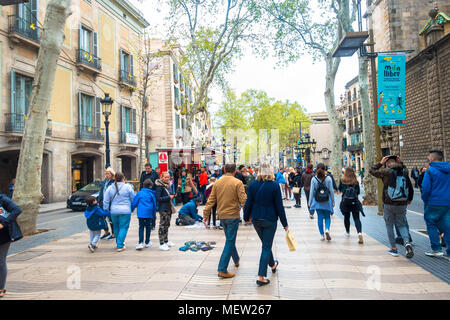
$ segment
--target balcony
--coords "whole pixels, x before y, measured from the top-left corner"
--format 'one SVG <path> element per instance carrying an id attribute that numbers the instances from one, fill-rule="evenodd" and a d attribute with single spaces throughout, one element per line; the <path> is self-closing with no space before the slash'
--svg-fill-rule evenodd
<path id="1" fill-rule="evenodd" d="M 38 48 L 40 45 L 40 36 L 39 38 L 40 29 L 37 23 L 33 23 L 15 15 L 8 15 L 9 32 L 9 36 L 12 42 L 17 43 L 24 42 Z"/>
<path id="2" fill-rule="evenodd" d="M 103 130 L 101 128 L 90 126 L 81 125 L 77 125 L 77 131 L 76 138 L 81 140 L 85 140 L 102 141 L 104 140 Z"/>
<path id="3" fill-rule="evenodd" d="M 119 79 L 119 81 L 128 86 L 134 89 L 135 87 L 136 89 L 136 81 L 134 75 L 133 75 L 128 71 L 124 70 L 120 70 Z"/>
<path id="4" fill-rule="evenodd" d="M 83 67 L 95 73 L 99 73 L 101 71 L 102 67 L 101 62 L 101 58 L 100 58 L 93 54 L 89 52 L 82 49 L 78 49 L 77 56 L 77 66 L 83 69 Z"/>
<path id="5" fill-rule="evenodd" d="M 121 131 L 120 139 L 120 143 L 123 144 L 136 145 L 136 147 L 139 143 L 138 135 L 136 133 L 132 133 Z"/>
<path id="6" fill-rule="evenodd" d="M 347 147 L 347 151 L 351 152 L 362 151 L 363 149 L 363 144 L 361 141 L 360 143 L 356 143 L 358 144 L 351 145 Z"/>
<path id="7" fill-rule="evenodd" d="M 362 128 L 361 126 L 358 126 L 354 127 L 350 127 L 348 131 L 349 134 L 358 133 L 362 132 Z"/>
<path id="8" fill-rule="evenodd" d="M 5 131 L 7 132 L 24 134 L 25 120 L 25 114 L 21 113 L 9 113 L 5 114 Z M 49 118 L 47 121 L 48 126 L 47 124 L 46 136 L 49 136 L 48 137 L 52 136 L 52 122 Z"/>

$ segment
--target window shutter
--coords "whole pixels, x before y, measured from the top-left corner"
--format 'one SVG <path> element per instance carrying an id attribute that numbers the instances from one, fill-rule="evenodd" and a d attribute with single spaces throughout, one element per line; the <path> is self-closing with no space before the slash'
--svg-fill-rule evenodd
<path id="1" fill-rule="evenodd" d="M 82 95 L 80 91 L 78 94 L 78 101 L 79 117 L 79 126 L 85 125 L 84 124 L 82 114 Z"/>
<path id="2" fill-rule="evenodd" d="M 98 57 L 98 53 L 97 32 L 93 32 L 93 49 L 92 53 L 97 57 Z"/>
<path id="3" fill-rule="evenodd" d="M 78 32 L 79 37 L 78 38 L 79 42 L 78 40 L 78 49 L 83 49 L 83 45 L 82 44 L 84 43 L 83 38 L 83 34 L 82 25 L 80 24 Z"/>
<path id="4" fill-rule="evenodd" d="M 11 69 L 11 93 L 10 91 L 11 97 L 11 113 L 16 113 L 16 79 L 15 70 L 13 69 Z"/>
<path id="5" fill-rule="evenodd" d="M 102 128 L 101 127 L 101 105 L 100 101 L 101 99 L 100 97 L 96 97 L 95 100 L 95 122 L 94 126 L 98 129 Z"/>
<path id="6" fill-rule="evenodd" d="M 121 71 L 125 70 L 124 65 L 124 54 L 122 49 L 120 49 L 120 69 Z"/>
<path id="7" fill-rule="evenodd" d="M 130 60 L 130 73 L 132 77 L 134 74 L 134 64 L 133 55 L 131 55 L 129 56 Z"/>
<path id="8" fill-rule="evenodd" d="M 34 29 L 31 30 L 36 31 L 36 39 L 39 40 L 39 32 L 37 31 L 38 25 L 38 0 L 31 0 L 31 19 L 30 24 L 28 27 L 31 28 L 31 24 L 34 24 Z"/>
<path id="9" fill-rule="evenodd" d="M 137 134 L 136 133 L 136 109 L 131 109 L 132 121 L 131 133 Z"/>
<path id="10" fill-rule="evenodd" d="M 125 120 L 126 122 L 125 110 L 125 106 L 123 105 L 121 105 L 121 124 L 123 135 L 126 131 L 126 125 Z"/>

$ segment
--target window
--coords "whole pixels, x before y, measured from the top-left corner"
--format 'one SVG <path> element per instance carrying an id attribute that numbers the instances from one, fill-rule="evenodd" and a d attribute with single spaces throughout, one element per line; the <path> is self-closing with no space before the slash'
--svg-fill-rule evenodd
<path id="1" fill-rule="evenodd" d="M 37 7 L 38 5 L 37 0 L 30 0 L 29 2 L 17 4 L 15 5 L 14 30 L 34 40 L 39 41 L 38 33 L 39 27 L 37 21 L 38 12 Z"/>
<path id="2" fill-rule="evenodd" d="M 127 133 L 131 133 L 136 134 L 136 110 L 128 107 L 122 106 L 122 132 Z"/>
<path id="3" fill-rule="evenodd" d="M 79 94 L 79 126 L 84 128 L 90 131 L 89 128 L 94 127 L 99 129 L 101 126 L 101 111 L 100 98 L 98 98 L 80 93 Z"/>
<path id="4" fill-rule="evenodd" d="M 20 114 L 27 115 L 31 95 L 33 79 L 16 73 L 13 68 L 11 71 L 11 113 L 16 114 Z"/>
<path id="5" fill-rule="evenodd" d="M 126 79 L 127 78 L 133 78 L 134 74 L 134 62 L 133 55 L 127 53 L 121 49 L 120 50 L 120 62 L 121 76 Z"/>
<path id="6" fill-rule="evenodd" d="M 176 64 L 173 64 L 173 68 L 174 78 L 175 82 L 178 82 L 178 68 Z"/>
<path id="7" fill-rule="evenodd" d="M 180 101 L 179 88 L 175 87 L 174 87 L 174 93 L 175 105 L 179 106 L 180 105 Z"/>
<path id="8" fill-rule="evenodd" d="M 177 114 L 175 114 L 175 125 L 176 129 L 180 129 L 180 116 Z"/>

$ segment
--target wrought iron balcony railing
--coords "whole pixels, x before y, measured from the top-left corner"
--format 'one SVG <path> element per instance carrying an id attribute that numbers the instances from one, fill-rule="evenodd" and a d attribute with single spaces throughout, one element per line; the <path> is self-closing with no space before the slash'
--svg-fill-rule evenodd
<path id="1" fill-rule="evenodd" d="M 93 54 L 87 51 L 82 49 L 78 49 L 77 60 L 77 62 L 81 63 L 96 69 L 98 70 L 102 70 L 101 58 L 100 58 Z"/>
<path id="2" fill-rule="evenodd" d="M 81 125 L 77 125 L 77 132 L 76 137 L 77 139 L 88 140 L 93 140 L 100 141 L 104 140 L 104 138 L 103 129 L 101 128 L 91 126 Z"/>
<path id="3" fill-rule="evenodd" d="M 124 70 L 120 70 L 119 80 L 130 85 L 134 87 L 136 87 L 136 81 L 134 75 L 133 75 L 128 71 Z"/>
<path id="4" fill-rule="evenodd" d="M 40 41 L 39 36 L 40 29 L 36 22 L 31 22 L 15 15 L 10 15 L 9 17 L 8 15 L 9 23 L 9 32 L 11 33 L 15 32 L 19 34 L 35 41 L 38 42 Z"/>

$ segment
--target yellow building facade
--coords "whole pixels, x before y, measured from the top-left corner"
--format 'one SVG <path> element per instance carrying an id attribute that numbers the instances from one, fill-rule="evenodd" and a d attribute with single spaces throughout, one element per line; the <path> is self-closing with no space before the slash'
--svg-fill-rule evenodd
<path id="1" fill-rule="evenodd" d="M 144 30 L 149 24 L 138 10 L 125 0 L 73 0 L 72 15 L 66 20 L 65 39 L 58 63 L 51 102 L 42 169 L 42 191 L 45 197 L 44 202 L 64 201 L 72 192 L 93 181 L 102 179 L 105 166 L 105 126 L 100 101 L 107 92 L 114 99 L 109 129 L 112 168 L 123 172 L 128 180 L 138 179 L 138 174 L 140 106 L 137 90 L 139 83 L 139 59 L 135 56 Z M 0 63 L 1 85 L 0 106 L 2 114 L 0 121 L 0 191 L 7 194 L 7 187 L 16 173 L 18 159 L 36 65 L 46 8 L 46 0 L 31 0 L 25 4 L 1 7 L 0 22 Z"/>

